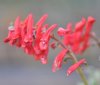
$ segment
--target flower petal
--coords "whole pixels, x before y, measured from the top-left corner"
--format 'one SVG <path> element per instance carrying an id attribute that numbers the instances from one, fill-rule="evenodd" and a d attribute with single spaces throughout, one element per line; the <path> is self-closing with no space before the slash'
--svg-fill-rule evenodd
<path id="1" fill-rule="evenodd" d="M 64 36 L 66 32 L 66 30 L 64 28 L 60 27 L 59 28 L 57 32 L 59 36 Z"/>
<path id="2" fill-rule="evenodd" d="M 61 51 L 56 57 L 53 64 L 52 70 L 54 73 L 57 69 L 61 68 L 62 63 L 63 59 L 66 54 L 67 50 L 65 49 Z"/>
<path id="3" fill-rule="evenodd" d="M 13 39 L 17 39 L 20 35 L 20 17 L 18 16 L 15 21 L 14 26 L 15 30 L 14 34 Z"/>
<path id="4" fill-rule="evenodd" d="M 81 60 L 69 67 L 67 71 L 67 76 L 68 76 L 74 71 L 81 65 L 85 63 L 86 63 L 86 59 L 81 59 Z"/>
<path id="5" fill-rule="evenodd" d="M 48 16 L 47 14 L 44 14 L 36 24 L 36 26 L 40 27 L 46 20 Z"/>
<path id="6" fill-rule="evenodd" d="M 75 28 L 75 32 L 78 32 L 76 31 L 81 32 L 82 32 L 83 29 L 86 23 L 86 19 L 83 17 L 81 21 L 77 23 L 76 22 Z"/>
<path id="7" fill-rule="evenodd" d="M 33 18 L 31 13 L 29 16 L 29 17 L 27 25 L 27 33 L 24 40 L 26 42 L 32 42 L 33 40 Z"/>

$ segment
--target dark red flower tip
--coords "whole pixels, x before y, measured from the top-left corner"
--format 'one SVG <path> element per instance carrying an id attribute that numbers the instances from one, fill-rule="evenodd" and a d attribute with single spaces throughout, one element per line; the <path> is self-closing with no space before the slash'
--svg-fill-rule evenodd
<path id="1" fill-rule="evenodd" d="M 67 71 L 65 72 L 67 72 L 67 76 L 68 76 L 73 72 L 81 65 L 85 63 L 86 63 L 86 59 L 81 59 L 81 60 L 69 67 Z"/>
<path id="2" fill-rule="evenodd" d="M 56 43 L 54 42 L 52 42 L 50 46 L 51 46 L 52 49 L 55 49 L 56 47 Z"/>

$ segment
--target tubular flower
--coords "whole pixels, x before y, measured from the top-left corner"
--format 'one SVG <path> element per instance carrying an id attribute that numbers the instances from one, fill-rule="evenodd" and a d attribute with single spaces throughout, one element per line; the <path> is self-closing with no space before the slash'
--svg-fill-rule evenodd
<path id="1" fill-rule="evenodd" d="M 84 52 L 89 46 L 90 33 L 94 22 L 95 22 L 95 19 L 93 17 L 89 16 L 87 20 L 86 22 L 86 20 L 83 16 L 82 20 L 77 23 L 76 22 L 75 28 L 76 29 L 72 30 L 72 25 L 70 22 L 67 26 L 66 29 L 60 28 L 58 30 L 58 34 L 59 36 L 63 36 L 63 43 L 68 46 L 69 45 L 74 53 L 79 54 Z M 86 27 L 86 29 L 83 28 Z"/>
<path id="2" fill-rule="evenodd" d="M 83 53 L 90 45 L 89 41 L 90 39 L 90 33 L 92 29 L 93 23 L 94 25 L 95 19 L 93 17 L 89 16 L 87 20 L 83 17 L 82 20 L 76 23 L 74 29 L 72 27 L 72 23 L 68 23 L 65 28 L 59 27 L 58 32 L 57 30 L 58 35 L 62 37 L 61 39 L 62 39 L 61 41 L 59 40 L 54 36 L 51 35 L 53 35 L 52 33 L 57 26 L 57 24 L 54 24 L 50 26 L 47 24 L 45 24 L 45 22 L 48 16 L 49 15 L 45 14 L 39 19 L 37 23 L 33 22 L 35 21 L 32 15 L 33 14 L 29 14 L 25 20 L 23 21 L 21 21 L 19 15 L 16 19 L 13 26 L 13 24 L 11 24 L 8 28 L 8 35 L 4 40 L 5 43 L 9 43 L 12 46 L 14 46 L 22 48 L 26 54 L 33 56 L 35 60 L 39 60 L 42 64 L 47 64 L 48 60 L 49 46 L 53 49 L 60 45 L 65 49 L 62 49 L 60 53 L 55 57 L 52 67 L 52 71 L 55 72 L 56 72 L 56 70 L 61 68 L 62 67 L 62 63 L 64 59 L 66 59 L 65 61 L 68 59 L 74 59 L 75 62 L 75 59 L 73 58 L 73 54 L 70 58 L 70 55 L 66 58 L 66 54 L 73 52 L 73 53 L 78 54 Z M 81 59 L 81 60 L 69 67 L 67 71 L 66 70 L 68 76 L 73 72 L 80 66 L 85 63 L 86 63 L 86 61 L 85 59 Z M 51 38 L 55 40 L 55 42 L 51 43 L 50 42 Z M 67 48 L 68 46 L 68 50 Z"/>
<path id="3" fill-rule="evenodd" d="M 9 41 L 10 45 L 14 45 L 18 47 L 22 47 L 27 54 L 32 55 L 33 55 L 36 60 L 40 60 L 43 64 L 46 64 L 47 63 L 47 59 L 49 48 L 49 43 L 51 36 L 50 38 L 51 33 L 57 26 L 57 24 L 51 25 L 48 29 L 48 24 L 43 25 L 46 20 L 48 16 L 47 14 L 44 14 L 36 24 L 35 26 L 34 24 L 34 20 L 32 14 L 29 14 L 27 18 L 23 21 L 20 21 L 20 17 L 17 17 L 15 21 L 14 26 L 12 24 L 9 28 L 8 27 L 9 31 L 7 38 L 4 39 L 4 42 L 7 43 L 8 43 Z"/>
<path id="4" fill-rule="evenodd" d="M 54 49 L 57 47 L 55 42 L 52 42 L 51 44 L 51 48 Z"/>
<path id="5" fill-rule="evenodd" d="M 37 33 L 41 33 L 39 35 L 41 35 L 41 36 L 38 36 L 38 37 L 36 36 L 36 40 L 35 40 L 35 43 L 33 48 L 34 48 L 34 50 L 36 51 L 35 53 L 37 54 L 35 54 L 37 60 L 40 59 L 42 63 L 42 60 L 47 61 L 47 54 L 48 54 L 48 50 L 49 50 L 49 41 L 50 41 L 50 35 L 52 31 L 57 27 L 57 24 L 55 24 L 49 27 L 47 30 L 45 30 L 45 32 L 42 31 L 45 29 L 43 28 L 43 30 L 40 31 L 40 30 L 37 30 Z M 42 29 L 42 28 L 41 28 Z M 39 32 L 38 32 L 39 31 Z M 46 60 L 45 59 L 46 59 Z M 44 64 L 44 63 L 43 64 Z"/>
<path id="6" fill-rule="evenodd" d="M 8 35 L 4 40 L 4 42 L 7 43 L 10 41 L 11 41 L 12 37 L 14 34 L 14 28 L 13 30 L 14 27 L 12 25 L 8 27 L 9 33 L 8 31 Z"/>
<path id="7" fill-rule="evenodd" d="M 56 56 L 53 64 L 52 71 L 55 72 L 56 70 L 61 68 L 64 57 L 66 55 L 67 51 L 68 50 L 63 49 L 65 50 L 63 50 Z"/>
<path id="8" fill-rule="evenodd" d="M 88 46 L 89 48 L 89 45 L 90 33 L 92 29 L 93 23 L 94 25 L 95 19 L 94 18 L 90 16 L 90 18 L 89 16 L 87 21 L 85 33 L 83 39 L 84 37 L 83 42 L 83 47 L 81 47 L 80 51 L 83 52 L 87 49 Z"/>
<path id="9" fill-rule="evenodd" d="M 17 17 L 15 21 L 14 26 L 12 25 L 8 27 L 9 33 L 8 32 L 8 36 L 9 37 L 5 38 L 4 42 L 9 42 L 10 45 L 16 44 L 19 40 L 20 34 L 20 17 Z"/>
<path id="10" fill-rule="evenodd" d="M 69 67 L 67 71 L 67 76 L 68 76 L 74 71 L 81 65 L 86 63 L 86 59 L 81 59 L 81 60 Z"/>
<path id="11" fill-rule="evenodd" d="M 14 39 L 18 39 L 20 36 L 20 31 L 21 33 L 20 28 L 20 17 L 18 16 L 15 21 L 14 26 L 14 34 L 12 38 Z"/>
<path id="12" fill-rule="evenodd" d="M 26 35 L 24 39 L 24 42 L 33 42 L 33 29 L 34 31 L 33 26 L 33 19 L 32 14 L 30 14 L 28 19 L 27 26 Z"/>

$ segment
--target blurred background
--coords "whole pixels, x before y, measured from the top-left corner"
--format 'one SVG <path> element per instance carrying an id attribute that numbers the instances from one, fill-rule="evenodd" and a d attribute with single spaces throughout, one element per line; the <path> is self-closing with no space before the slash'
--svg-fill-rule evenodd
<path id="1" fill-rule="evenodd" d="M 3 39 L 7 36 L 8 32 L 8 27 L 10 22 L 16 20 L 14 19 L 18 16 L 20 16 L 23 21 L 26 17 L 27 17 L 29 13 L 32 13 L 36 22 L 43 14 L 47 13 L 49 16 L 47 22 L 48 23 L 52 24 L 56 23 L 60 26 L 65 27 L 68 22 L 72 22 L 74 25 L 77 21 L 81 20 L 82 15 L 83 16 L 87 18 L 89 16 L 93 16 L 96 20 L 96 22 L 93 27 L 93 31 L 96 32 L 97 36 L 100 37 L 100 0 L 0 0 L 0 85 L 77 85 L 78 82 L 81 81 L 80 77 L 75 71 L 71 76 L 67 77 L 66 75 L 66 71 L 68 68 L 68 67 L 73 63 L 69 61 L 66 65 L 63 65 L 62 69 L 56 72 L 57 73 L 52 73 L 51 68 L 52 70 L 52 65 L 54 58 L 57 54 L 59 51 L 60 50 L 55 50 L 55 52 L 51 50 L 49 54 L 49 60 L 47 65 L 43 65 L 39 62 L 36 62 L 32 56 L 30 56 L 23 52 L 23 50 L 18 48 L 9 46 L 9 44 L 5 44 L 3 43 Z M 93 70 L 99 70 L 100 68 L 100 48 L 96 47 L 98 46 L 92 46 L 94 47 L 90 47 L 82 56 L 78 56 L 79 59 L 83 57 L 85 57 L 87 60 L 89 65 L 96 68 Z M 87 71 L 84 71 L 84 72 L 89 79 L 89 75 Z M 100 81 L 98 81 L 99 85 L 100 83 Z M 93 85 L 97 85 L 98 84 L 95 84 Z"/>

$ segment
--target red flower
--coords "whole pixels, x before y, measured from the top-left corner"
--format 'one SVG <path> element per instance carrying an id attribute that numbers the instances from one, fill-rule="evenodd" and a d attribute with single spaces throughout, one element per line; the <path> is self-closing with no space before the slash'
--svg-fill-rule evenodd
<path id="1" fill-rule="evenodd" d="M 73 34 L 75 35 L 73 36 L 74 38 L 73 44 L 74 43 L 72 47 L 73 51 L 76 53 L 78 53 L 78 51 L 80 48 L 80 44 L 82 41 L 83 37 L 83 33 L 86 22 L 85 18 L 82 18 L 82 20 L 80 22 L 76 23 L 75 28 L 75 30 Z"/>
<path id="2" fill-rule="evenodd" d="M 67 71 L 67 76 L 68 76 L 74 71 L 81 65 L 85 63 L 86 63 L 86 59 L 81 59 L 81 60 L 69 67 Z"/>
<path id="3" fill-rule="evenodd" d="M 14 34 L 14 30 L 9 30 L 7 38 L 4 39 L 4 42 L 7 43 L 12 39 L 12 35 Z M 12 26 L 11 27 L 12 29 Z"/>
<path id="4" fill-rule="evenodd" d="M 44 65 L 47 61 L 47 58 L 49 47 L 50 36 L 51 32 L 58 26 L 55 24 L 51 26 L 46 30 L 45 31 L 44 33 L 42 30 L 42 29 L 44 30 L 44 28 L 42 28 L 38 28 L 41 29 L 41 31 L 37 29 L 37 32 L 39 35 L 35 34 L 37 35 L 35 40 L 34 47 L 35 54 L 34 54 L 36 59 L 41 60 L 41 61 Z M 40 34 L 42 36 L 39 36 Z M 39 31 L 39 32 L 38 33 L 38 31 Z M 45 61 L 45 62 L 44 63 L 44 61 Z"/>
<path id="5" fill-rule="evenodd" d="M 57 32 L 59 36 L 64 36 L 73 30 L 71 30 L 72 28 L 72 24 L 71 23 L 67 23 L 69 24 L 65 27 L 67 28 L 65 29 L 61 27 L 60 26 Z"/>
<path id="6" fill-rule="evenodd" d="M 26 34 L 25 37 L 24 42 L 33 42 L 33 18 L 31 13 L 28 17 L 27 26 Z"/>
<path id="7" fill-rule="evenodd" d="M 48 29 L 48 24 L 43 25 L 43 24 L 47 18 L 48 16 L 47 14 L 43 15 L 40 20 L 35 24 L 37 25 L 33 25 L 34 21 L 32 15 L 33 14 L 29 14 L 29 16 L 22 22 L 20 22 L 20 18 L 18 16 L 15 21 L 14 26 L 10 26 L 9 31 L 8 37 L 4 40 L 4 42 L 8 42 L 12 45 L 16 45 L 18 47 L 22 47 L 26 53 L 30 55 L 34 55 L 36 59 L 41 61 L 44 65 L 45 64 L 47 63 L 47 59 L 49 48 L 49 44 L 51 32 L 55 29 L 57 25 L 55 24 L 51 26 Z"/>
<path id="8" fill-rule="evenodd" d="M 89 46 L 90 33 L 91 31 L 92 26 L 95 21 L 95 19 L 94 18 L 90 16 L 91 17 L 88 17 L 87 23 L 86 20 L 87 19 L 83 18 L 82 19 L 80 22 L 76 23 L 74 31 L 72 29 L 72 25 L 70 22 L 66 27 L 66 29 L 64 29 L 60 27 L 58 30 L 58 34 L 59 36 L 63 36 L 63 43 L 68 46 L 69 45 L 74 53 L 79 54 L 84 52 Z M 86 29 L 83 28 L 86 26 Z"/>
<path id="9" fill-rule="evenodd" d="M 56 70 L 61 68 L 64 57 L 66 55 L 67 51 L 67 49 L 66 51 L 65 49 L 61 51 L 56 57 L 53 64 L 52 71 L 55 72 Z"/>
<path id="10" fill-rule="evenodd" d="M 45 16 L 44 14 L 36 24 L 36 26 L 41 27 L 46 20 L 48 16 L 46 13 Z"/>
<path id="11" fill-rule="evenodd" d="M 54 49 L 56 48 L 56 43 L 54 42 L 51 43 L 51 48 Z"/>
<path id="12" fill-rule="evenodd" d="M 40 46 L 41 51 L 42 50 L 46 50 L 49 44 L 50 36 L 51 32 L 57 27 L 57 24 L 53 24 L 55 25 L 50 26 L 46 32 L 44 33 L 43 34 L 40 40 L 40 45 L 39 43 Z"/>
<path id="13" fill-rule="evenodd" d="M 64 36 L 66 32 L 66 30 L 64 28 L 60 27 L 59 28 L 57 32 L 59 36 Z"/>
<path id="14" fill-rule="evenodd" d="M 80 51 L 84 52 L 87 48 L 88 46 L 89 48 L 89 45 L 90 33 L 92 29 L 93 23 L 94 25 L 95 19 L 94 18 L 90 16 L 90 18 L 89 16 L 87 22 L 86 26 L 86 30 L 84 35 L 83 46 L 83 48 L 82 46 Z"/>
<path id="15" fill-rule="evenodd" d="M 57 24 L 54 24 L 49 27 L 48 24 L 44 24 L 48 16 L 47 14 L 44 14 L 39 20 L 36 24 L 34 24 L 34 20 L 32 14 L 28 14 L 30 15 L 23 21 L 20 21 L 20 17 L 17 17 L 15 21 L 14 26 L 12 25 L 8 28 L 9 32 L 8 31 L 8 35 L 4 40 L 5 43 L 9 43 L 11 45 L 15 45 L 17 47 L 22 47 L 25 52 L 26 53 L 33 56 L 36 60 L 40 60 L 42 64 L 46 64 L 48 61 L 48 57 L 49 47 L 51 44 L 51 46 L 54 50 L 55 46 L 56 48 L 55 43 L 50 44 L 50 43 L 51 35 L 52 31 L 57 27 Z M 64 45 L 72 47 L 71 48 L 71 50 L 75 53 L 79 53 L 77 54 L 84 52 L 89 46 L 89 42 L 91 29 L 93 24 L 95 21 L 94 17 L 89 16 L 87 22 L 86 22 L 85 18 L 81 18 L 83 19 L 77 23 L 76 24 L 74 30 L 72 30 L 72 24 L 70 23 L 69 22 L 65 29 L 61 27 L 59 28 L 57 32 L 59 36 L 62 36 Z M 62 63 L 65 56 L 68 51 L 68 49 L 63 49 L 56 57 L 53 64 L 52 71 L 54 72 L 62 67 Z M 85 63 L 86 63 L 86 61 L 85 59 L 81 59 L 80 61 L 74 64 L 70 67 L 69 67 L 67 71 L 67 75 L 69 75 L 74 71 L 81 65 Z M 86 29 L 83 28 L 86 26 Z M 56 40 L 57 42 L 57 39 Z"/>
<path id="16" fill-rule="evenodd" d="M 12 38 L 14 39 L 18 39 L 19 38 L 21 33 L 20 28 L 20 17 L 18 16 L 15 21 L 14 26 L 14 34 Z"/>

